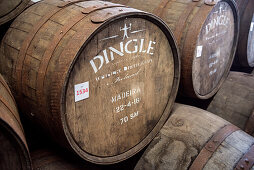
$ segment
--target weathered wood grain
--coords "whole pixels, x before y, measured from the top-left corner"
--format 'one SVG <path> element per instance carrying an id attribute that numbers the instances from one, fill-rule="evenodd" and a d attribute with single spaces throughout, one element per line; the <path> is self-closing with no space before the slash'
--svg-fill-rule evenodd
<path id="1" fill-rule="evenodd" d="M 89 1 L 70 4 L 59 0 L 37 2 L 25 11 L 14 21 L 3 40 L 1 50 L 3 54 L 0 60 L 2 66 L 1 71 L 7 79 L 23 112 L 30 116 L 32 121 L 36 121 L 52 135 L 58 142 L 74 151 L 85 159 L 97 163 L 113 163 L 126 159 L 140 150 L 154 137 L 168 117 L 178 89 L 180 66 L 175 42 L 167 26 L 158 18 L 148 13 L 107 2 L 97 1 Z"/>
<path id="2" fill-rule="evenodd" d="M 151 169 L 161 170 L 166 169 L 188 169 L 199 153 L 202 148 L 217 131 L 229 123 L 221 118 L 206 111 L 191 106 L 175 104 L 172 115 L 168 120 L 160 132 L 150 144 L 142 156 L 135 169 L 139 170 L 144 169 L 150 170 Z M 212 155 L 212 156 L 205 165 L 203 169 L 233 169 L 241 158 L 249 149 L 254 143 L 254 138 L 242 131 L 240 130 L 234 132 L 226 138 Z"/>
<path id="3" fill-rule="evenodd" d="M 234 65 L 240 66 L 243 67 L 254 67 L 254 1 L 250 0 L 236 0 L 237 5 L 238 7 L 240 19 L 240 26 L 239 39 L 237 47 L 236 55 Z"/>
<path id="4" fill-rule="evenodd" d="M 1 75 L 0 76 L 0 159 L 0 169 L 17 169 L 28 170 L 32 169 L 31 162 L 27 145 L 24 133 L 23 127 L 22 127 L 15 101 L 13 97 L 9 88 Z"/>
<path id="5" fill-rule="evenodd" d="M 126 5 L 155 14 L 162 18 L 173 31 L 179 46 L 182 66 L 181 69 L 181 79 L 180 92 L 187 96 L 203 99 L 207 99 L 213 96 L 219 89 L 229 72 L 234 56 L 236 48 L 239 28 L 239 21 L 236 9 L 235 3 L 229 0 L 213 1 L 213 5 L 207 3 L 210 1 L 174 0 L 163 0 L 159 1 L 151 0 L 109 0 L 109 1 Z"/>
<path id="6" fill-rule="evenodd" d="M 92 170 L 90 169 L 97 170 L 102 170 L 102 168 L 98 167 L 94 164 L 87 162 L 82 162 L 79 158 L 78 160 L 73 158 L 74 157 L 68 157 L 71 155 L 66 155 L 69 153 L 62 152 L 58 152 L 49 148 L 45 149 L 38 149 L 32 152 L 31 153 L 31 158 L 33 162 L 33 169 L 36 170 L 61 170 L 59 169 L 66 170 Z"/>
<path id="7" fill-rule="evenodd" d="M 0 25 L 1 25 L 13 19 L 21 13 L 25 8 L 29 2 L 31 0 L 1 0 L 0 3 Z"/>
<path id="8" fill-rule="evenodd" d="M 252 113 L 254 109 L 254 76 L 251 74 L 242 73 L 238 72 L 230 72 L 229 76 L 210 104 L 207 110 L 219 116 L 237 126 L 241 128 L 241 129 L 245 129 L 245 126 Z"/>

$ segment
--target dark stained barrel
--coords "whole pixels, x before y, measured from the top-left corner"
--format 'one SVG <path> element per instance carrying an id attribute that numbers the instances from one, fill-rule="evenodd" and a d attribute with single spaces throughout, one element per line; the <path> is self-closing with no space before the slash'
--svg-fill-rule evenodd
<path id="1" fill-rule="evenodd" d="M 130 6 L 131 7 L 150 12 L 162 18 L 168 25 L 172 29 L 178 44 L 180 51 L 181 61 L 182 65 L 181 70 L 181 81 L 180 92 L 186 96 L 203 99 L 207 99 L 211 97 L 216 93 L 227 76 L 233 61 L 236 48 L 239 29 L 239 22 L 235 2 L 230 0 L 222 0 L 217 3 L 217 1 L 207 0 L 149 0 L 110 0 L 110 1 Z"/>
<path id="2" fill-rule="evenodd" d="M 237 126 L 244 130 L 250 134 L 254 135 L 254 112 L 253 114 L 254 108 L 254 75 L 245 73 L 237 72 L 230 72 L 230 73 L 227 79 L 213 99 L 209 106 L 207 110 L 219 116 Z"/>
<path id="3" fill-rule="evenodd" d="M 169 115 L 178 90 L 180 66 L 175 42 L 169 29 L 160 19 L 151 14 L 117 4 L 100 1 L 88 1 L 84 2 L 76 1 L 45 0 L 34 4 L 20 15 L 13 23 L 2 41 L 0 62 L 2 66 L 1 71 L 14 91 L 21 110 L 29 116 L 32 121 L 37 122 L 60 144 L 70 149 L 86 160 L 100 164 L 109 164 L 121 161 L 133 155 L 146 146 L 162 127 Z"/>
<path id="4" fill-rule="evenodd" d="M 153 139 L 137 164 L 134 170 L 156 170 L 161 169 L 180 170 L 201 170 L 224 169 L 242 169 L 249 170 L 254 168 L 254 138 L 228 122 L 217 116 L 204 110 L 199 109 L 191 106 L 176 104 L 171 112 L 173 112 L 171 116 L 165 124 L 158 135 Z"/>
<path id="5" fill-rule="evenodd" d="M 11 169 L 17 169 L 28 170 L 32 169 L 31 164 L 30 157 L 25 137 L 23 127 L 22 127 L 15 101 L 13 97 L 9 88 L 1 75 L 0 76 L 0 159 L 0 169 L 4 170 Z"/>
<path id="6" fill-rule="evenodd" d="M 72 157 L 70 157 L 70 155 L 71 154 L 58 152 L 49 148 L 45 149 L 38 149 L 34 151 L 31 152 L 31 158 L 33 162 L 33 169 L 36 170 L 102 170 L 102 168 L 98 167 L 95 166 L 97 165 L 87 162 L 82 162 L 77 160 Z"/>
<path id="7" fill-rule="evenodd" d="M 240 66 L 243 67 L 254 67 L 254 1 L 252 0 L 236 0 L 237 5 L 238 7 L 240 19 L 240 26 L 239 39 L 236 54 L 234 65 Z"/>
<path id="8" fill-rule="evenodd" d="M 29 2 L 31 0 L 1 0 L 0 3 L 0 25 L 1 25 L 13 19 L 23 11 Z"/>

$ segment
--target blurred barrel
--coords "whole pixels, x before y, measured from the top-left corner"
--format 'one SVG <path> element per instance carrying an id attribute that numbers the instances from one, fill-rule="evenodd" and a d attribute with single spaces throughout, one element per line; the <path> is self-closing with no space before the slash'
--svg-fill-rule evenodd
<path id="1" fill-rule="evenodd" d="M 219 117 L 204 110 L 189 106 L 176 104 L 173 109 L 173 113 L 159 133 L 153 140 L 148 147 L 137 164 L 135 170 L 167 169 L 174 170 L 179 169 L 200 170 L 223 169 L 253 169 L 254 157 L 254 138 L 228 122 Z"/>
<path id="2" fill-rule="evenodd" d="M 0 3 L 0 25 L 1 25 L 13 19 L 23 11 L 29 2 L 31 0 L 1 0 Z"/>
<path id="3" fill-rule="evenodd" d="M 149 143 L 162 127 L 169 115 L 178 90 L 180 66 L 175 42 L 169 29 L 160 19 L 150 14 L 121 5 L 100 1 L 87 1 L 83 2 L 77 1 L 46 0 L 34 4 L 20 15 L 12 24 L 1 43 L 1 71 L 14 91 L 21 110 L 29 116 L 32 121 L 37 122 L 60 144 L 74 151 L 83 158 L 94 163 L 107 164 L 118 162 L 128 158 L 136 153 Z"/>
<path id="4" fill-rule="evenodd" d="M 207 110 L 219 116 L 244 130 L 248 133 L 254 135 L 254 113 L 253 115 L 254 107 L 254 75 L 250 74 L 243 73 L 237 72 L 230 72 L 230 73 L 227 79 L 213 99 L 209 106 Z"/>
<path id="5" fill-rule="evenodd" d="M 51 149 L 39 149 L 32 152 L 31 153 L 31 158 L 33 162 L 33 169 L 36 170 L 92 170 L 90 169 L 97 170 L 101 170 L 102 168 L 97 167 L 95 166 L 97 165 L 86 162 L 81 162 L 80 160 L 74 159 L 72 158 L 74 157 L 70 157 L 70 154 L 66 153 L 65 154 Z"/>
<path id="6" fill-rule="evenodd" d="M 15 101 L 12 95 L 10 90 L 7 85 L 2 76 L 0 74 L 0 159 L 0 169 L 4 170 L 11 169 L 18 169 L 27 170 L 31 169 L 31 163 L 28 149 L 23 129 L 19 116 Z"/>
<path id="7" fill-rule="evenodd" d="M 240 26 L 239 39 L 237 47 L 236 55 L 234 65 L 242 67 L 254 67 L 254 1 L 252 0 L 236 0 L 236 1 L 238 7 L 240 19 Z"/>
<path id="8" fill-rule="evenodd" d="M 236 8 L 234 1 L 228 0 L 222 0 L 217 3 L 217 0 L 184 0 L 157 0 L 111 0 L 109 1 L 122 4 L 145 11 L 150 12 L 162 18 L 168 25 L 172 29 L 178 44 L 180 51 L 181 61 L 182 65 L 181 70 L 181 78 L 180 93 L 182 93 L 186 96 L 203 99 L 207 99 L 211 97 L 216 93 L 227 76 L 233 61 L 237 43 L 239 28 L 239 21 Z"/>

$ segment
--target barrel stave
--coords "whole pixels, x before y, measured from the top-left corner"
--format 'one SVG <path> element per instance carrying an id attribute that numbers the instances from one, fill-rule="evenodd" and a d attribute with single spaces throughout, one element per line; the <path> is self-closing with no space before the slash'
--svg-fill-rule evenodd
<path id="1" fill-rule="evenodd" d="M 29 0 L 2 0 L 0 3 L 0 25 L 4 24 L 13 19 L 17 16 L 25 9 L 29 2 Z"/>
<path id="2" fill-rule="evenodd" d="M 1 145 L 0 150 L 0 154 L 1 158 L 0 163 L 0 169 L 31 169 L 31 162 L 27 144 L 26 141 L 24 131 L 20 119 L 16 104 L 11 92 L 8 86 L 2 76 L 0 74 L 0 131 L 0 141 Z"/>
<path id="3" fill-rule="evenodd" d="M 148 147 L 142 156 L 135 169 L 186 169 L 190 168 L 193 162 L 196 158 L 201 150 L 215 133 L 230 123 L 221 118 L 206 111 L 186 105 L 175 104 L 172 115 L 168 120 L 160 132 Z M 203 169 L 234 169 L 234 168 L 242 157 L 250 148 L 254 143 L 254 138 L 240 130 L 237 130 L 229 135 L 219 146 L 208 160 Z"/>
<path id="4" fill-rule="evenodd" d="M 44 1 L 33 5 L 16 19 L 3 40 L 1 50 L 4 55 L 2 63 L 11 62 L 11 65 L 0 70 L 6 78 L 16 75 L 8 80 L 23 112 L 47 130 L 50 135 L 62 145 L 75 152 L 84 159 L 97 163 L 106 164 L 118 162 L 127 158 L 134 154 L 144 147 L 155 135 L 167 118 L 175 97 L 179 81 L 179 58 L 177 58 L 177 49 L 171 33 L 166 26 L 153 15 L 119 5 L 97 1 L 87 1 L 71 4 L 59 0 L 57 1 Z M 83 81 L 90 82 L 90 89 L 95 95 L 88 96 L 90 100 L 84 100 L 80 102 L 74 102 L 75 86 Z M 126 77 L 113 83 L 114 72 L 116 68 L 127 69 L 126 64 L 136 64 L 132 70 L 123 70 L 130 73 L 116 73 Z M 129 120 L 137 115 L 137 108 L 142 111 L 144 116 L 128 122 L 120 129 L 119 125 L 121 116 L 129 116 Z M 140 94 L 132 96 L 125 100 L 136 86 L 142 90 L 142 103 L 136 99 Z M 122 110 L 117 114 L 113 113 L 119 104 L 126 105 L 135 105 L 129 109 Z M 110 98 L 129 90 L 120 102 Z M 98 66 L 97 58 L 103 55 L 105 61 L 103 69 Z M 103 85 L 104 74 L 110 70 L 113 78 L 107 78 Z M 148 66 L 140 59 L 145 57 L 154 63 Z M 27 16 L 36 16 L 33 22 L 22 20 L 29 20 Z M 11 53 L 19 54 L 13 58 L 7 55 Z M 16 49 L 8 48 L 13 41 Z M 118 83 L 118 81 L 124 81 L 130 79 L 129 83 Z M 18 41 L 14 41 L 14 36 L 20 36 Z M 135 122 L 144 118 L 138 126 Z M 133 72 L 140 66 L 142 71 Z M 137 52 L 146 54 L 136 56 Z M 24 29 L 23 34 L 16 35 Z M 124 45 L 123 51 L 118 48 Z M 109 85 L 109 90 L 100 90 L 108 87 Z M 157 109 L 161 114 L 155 114 Z M 111 37 L 118 37 L 110 41 Z M 155 96 L 156 100 L 149 100 Z M 127 138 L 130 134 L 134 138 Z M 96 102 L 99 107 L 94 107 Z M 157 37 L 163 40 L 161 43 Z M 151 79 L 143 79 L 147 76 Z M 153 74 L 156 69 L 157 75 Z M 135 98 L 135 101 L 128 101 Z M 158 52 L 154 53 L 158 47 Z M 113 81 L 111 85 L 108 81 Z M 128 58 L 123 60 L 124 56 Z M 106 54 L 108 51 L 108 59 Z"/>
<path id="5" fill-rule="evenodd" d="M 189 1 L 175 0 L 170 1 L 162 0 L 157 2 L 149 0 L 145 1 L 141 0 L 137 1 L 131 0 L 127 1 L 121 0 L 109 0 L 109 1 L 127 5 L 135 8 L 150 12 L 162 18 L 173 31 L 178 44 L 181 57 L 181 72 L 180 93 L 185 96 L 202 99 L 207 99 L 213 96 L 218 90 L 224 81 L 231 67 L 236 48 L 238 36 L 238 23 L 239 21 L 235 3 L 232 1 L 225 0 L 210 4 L 203 1 L 197 1 L 187 0 Z M 208 58 L 216 54 L 217 54 L 220 47 L 224 47 L 224 50 L 221 50 L 221 54 L 217 55 L 212 59 Z M 200 49 L 200 55 L 197 53 L 199 45 L 203 47 L 203 51 Z M 211 31 L 209 34 L 204 33 L 208 26 Z M 211 40 L 218 41 L 211 45 Z M 225 22 L 227 19 L 230 21 L 227 24 Z M 150 5 L 150 9 L 146 8 Z M 220 24 L 214 24 L 215 22 Z"/>
<path id="6" fill-rule="evenodd" d="M 238 67 L 245 67 L 249 68 L 254 66 L 253 44 L 254 42 L 253 38 L 254 32 L 253 28 L 254 18 L 253 14 L 254 10 L 253 11 L 254 6 L 254 2 L 250 0 L 236 0 L 239 12 L 239 16 L 241 20 L 240 22 L 240 26 L 239 37 L 240 37 L 238 43 L 235 60 L 233 66 Z"/>
<path id="7" fill-rule="evenodd" d="M 242 129 L 244 129 L 247 122 L 251 115 L 254 108 L 253 104 L 254 100 L 253 85 L 254 87 L 253 75 L 244 73 L 236 72 L 230 72 L 229 76 L 210 104 L 207 109 L 209 111 L 221 117 Z"/>

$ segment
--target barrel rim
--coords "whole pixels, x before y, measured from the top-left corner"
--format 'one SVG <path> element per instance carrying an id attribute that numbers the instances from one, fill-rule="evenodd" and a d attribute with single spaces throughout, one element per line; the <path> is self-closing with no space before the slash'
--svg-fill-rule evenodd
<path id="1" fill-rule="evenodd" d="M 239 2 L 241 1 L 237 1 L 237 3 L 236 3 L 239 9 L 240 26 L 239 31 L 239 37 L 240 37 L 237 45 L 236 56 L 237 62 L 243 67 L 254 67 L 254 61 L 251 63 L 249 62 L 248 57 L 248 51 L 247 53 L 248 48 L 248 44 L 250 31 L 250 27 L 252 20 L 254 16 L 253 13 L 249 12 L 243 12 L 245 11 L 249 11 L 245 9 L 247 8 L 252 9 L 252 12 L 254 12 L 253 5 L 254 7 L 254 2 L 251 0 L 248 1 L 247 3 L 247 0 L 242 3 Z M 241 46 L 241 48 L 239 48 L 237 47 Z M 250 16 L 252 17 L 249 17 Z"/>
<path id="2" fill-rule="evenodd" d="M 23 155 L 22 159 L 21 157 L 19 158 L 23 160 L 22 162 L 21 160 L 22 169 L 28 169 L 28 170 L 32 169 L 32 164 L 30 155 L 29 150 L 27 146 L 26 141 L 23 141 L 20 137 L 14 130 L 7 122 L 0 118 L 0 125 L 1 129 L 2 129 L 8 133 L 8 136 L 5 136 L 9 139 L 16 139 L 12 141 L 10 141 L 11 144 L 15 146 L 20 146 L 15 148 L 19 154 L 19 155 Z M 25 134 L 24 135 L 25 137 Z M 23 162 L 24 161 L 26 162 Z"/>
<path id="3" fill-rule="evenodd" d="M 232 46 L 230 55 L 227 66 L 218 83 L 216 87 L 211 90 L 208 94 L 202 95 L 198 93 L 194 87 L 193 80 L 192 82 L 193 90 L 196 96 L 201 99 L 206 99 L 210 98 L 215 95 L 215 94 L 220 88 L 223 83 L 226 79 L 230 71 L 234 58 L 236 51 L 239 35 L 239 29 L 240 23 L 239 16 L 239 12 L 236 5 L 235 1 L 227 0 L 222 0 L 217 3 L 224 2 L 226 2 L 231 8 L 233 13 L 234 21 L 234 37 Z M 203 28 L 205 22 L 208 18 L 202 23 L 201 29 L 202 28 Z M 194 63 L 192 60 L 192 69 L 193 67 Z M 193 78 L 193 71 L 192 73 L 192 80 Z M 210 10 L 209 15 L 211 12 Z M 217 5 L 216 3 L 215 7 Z M 196 44 L 198 43 L 196 42 L 195 42 Z M 194 54 L 193 55 L 194 57 Z"/>
<path id="4" fill-rule="evenodd" d="M 18 6 L 17 6 L 12 10 L 11 11 L 0 18 L 0 25 L 1 25 L 13 19 L 17 16 L 24 10 L 25 10 L 25 9 L 28 4 L 30 0 L 22 0 L 19 4 Z"/>
<path id="5" fill-rule="evenodd" d="M 78 155 L 82 158 L 88 161 L 98 164 L 111 164 L 119 162 L 124 160 L 132 156 L 144 148 L 156 135 L 162 127 L 165 122 L 171 113 L 170 110 L 172 109 L 174 101 L 176 97 L 178 89 L 180 78 L 180 60 L 178 50 L 175 39 L 172 32 L 166 24 L 158 17 L 150 13 L 145 12 L 137 10 L 134 12 L 129 12 L 115 16 L 107 20 L 93 32 L 93 34 L 85 41 L 69 67 L 68 72 L 65 78 L 63 87 L 61 90 L 61 99 L 60 104 L 61 102 L 60 108 L 61 120 L 65 135 L 69 144 Z M 172 50 L 174 65 L 174 73 L 172 87 L 167 104 L 162 115 L 157 123 L 149 134 L 144 138 L 136 145 L 128 150 L 120 154 L 114 156 L 104 157 L 97 156 L 86 152 L 76 143 L 71 134 L 68 128 L 65 115 L 64 116 L 65 110 L 65 102 L 68 80 L 72 69 L 75 64 L 75 62 L 79 56 L 80 53 L 91 39 L 95 35 L 102 29 L 109 24 L 115 20 L 124 18 L 125 17 L 131 17 L 142 18 L 151 21 L 161 29 L 167 38 L 171 46 Z"/>

